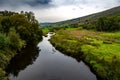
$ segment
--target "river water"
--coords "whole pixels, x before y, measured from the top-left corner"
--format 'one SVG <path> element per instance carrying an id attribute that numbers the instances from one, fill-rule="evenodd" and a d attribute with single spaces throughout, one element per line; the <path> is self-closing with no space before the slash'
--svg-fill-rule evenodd
<path id="1" fill-rule="evenodd" d="M 39 50 L 34 46 L 33 45 L 29 46 L 25 49 L 19 54 L 14 57 L 11 61 L 6 70 L 8 74 L 9 80 L 97 80 L 96 75 L 90 71 L 90 68 L 82 61 L 79 62 L 75 59 L 69 56 L 65 55 L 54 48 L 48 40 L 49 39 L 50 39 L 51 34 L 48 34 L 48 37 L 43 37 L 43 39 L 38 45 Z"/>

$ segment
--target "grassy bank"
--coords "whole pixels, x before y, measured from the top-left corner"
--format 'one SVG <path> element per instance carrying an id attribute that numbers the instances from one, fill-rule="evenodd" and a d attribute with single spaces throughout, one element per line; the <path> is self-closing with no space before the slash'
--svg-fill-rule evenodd
<path id="1" fill-rule="evenodd" d="M 99 77 L 103 79 L 101 80 L 118 80 L 120 79 L 119 74 L 120 76 L 120 68 L 119 70 L 120 64 L 120 32 L 113 33 L 97 32 L 90 31 L 84 30 L 71 29 L 67 29 L 65 30 L 60 30 L 55 33 L 57 34 L 53 36 L 50 41 L 55 47 L 66 54 L 70 55 L 74 57 L 75 57 L 78 61 L 80 57 L 81 58 L 87 63 L 90 65 L 97 75 Z"/>

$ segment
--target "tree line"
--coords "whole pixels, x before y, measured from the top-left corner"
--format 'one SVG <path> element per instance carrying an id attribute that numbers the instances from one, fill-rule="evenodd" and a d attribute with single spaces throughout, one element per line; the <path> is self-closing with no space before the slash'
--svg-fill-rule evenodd
<path id="1" fill-rule="evenodd" d="M 83 24 L 82 23 L 83 29 L 93 29 L 97 31 L 103 31 L 108 32 L 119 31 L 120 29 L 120 16 L 113 16 L 109 17 L 100 17 L 97 19 L 92 21 L 92 22 L 89 20 L 85 20 Z"/>
<path id="2" fill-rule="evenodd" d="M 116 31 L 120 30 L 120 16 L 115 16 L 111 17 L 101 17 L 97 20 L 96 25 L 96 29 L 99 31 L 110 31 L 108 32 L 112 31 Z"/>

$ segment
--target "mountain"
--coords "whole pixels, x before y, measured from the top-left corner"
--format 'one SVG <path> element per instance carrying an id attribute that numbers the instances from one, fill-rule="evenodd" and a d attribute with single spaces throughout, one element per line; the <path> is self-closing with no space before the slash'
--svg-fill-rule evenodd
<path id="1" fill-rule="evenodd" d="M 49 23 L 45 24 L 47 23 L 42 24 L 42 26 L 56 26 L 57 24 L 57 26 L 65 24 L 72 24 L 81 23 L 87 20 L 90 21 L 92 21 L 98 19 L 99 17 L 103 17 L 106 16 L 104 17 L 115 16 L 120 16 L 120 6 L 116 7 L 115 7 L 108 10 L 97 13 L 85 16 L 73 19 L 59 22 L 53 23 Z"/>

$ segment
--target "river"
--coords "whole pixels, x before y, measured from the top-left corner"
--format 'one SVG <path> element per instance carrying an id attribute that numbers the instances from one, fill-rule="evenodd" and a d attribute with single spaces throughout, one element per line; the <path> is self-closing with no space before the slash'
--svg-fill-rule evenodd
<path id="1" fill-rule="evenodd" d="M 65 55 L 54 48 L 48 40 L 49 39 L 50 39 L 51 34 L 48 34 L 48 37 L 43 37 L 43 39 L 38 45 L 39 50 L 35 47 L 33 45 L 29 46 L 20 53 L 13 58 L 8 66 L 6 70 L 8 74 L 9 80 L 97 80 L 97 79 L 95 74 L 91 72 L 90 68 L 82 61 L 79 62 L 75 59 L 69 56 Z"/>

